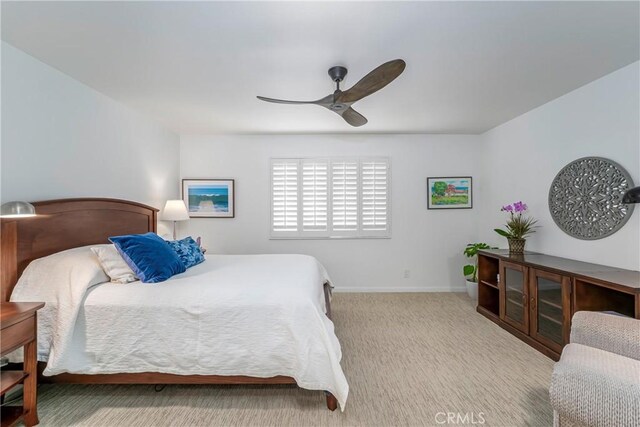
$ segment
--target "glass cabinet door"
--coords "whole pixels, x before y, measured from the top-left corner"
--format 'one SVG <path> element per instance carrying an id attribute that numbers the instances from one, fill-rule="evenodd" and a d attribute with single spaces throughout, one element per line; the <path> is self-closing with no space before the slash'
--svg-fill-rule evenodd
<path id="1" fill-rule="evenodd" d="M 570 319 L 569 294 L 570 290 L 570 278 L 541 270 L 531 269 L 530 279 L 531 336 L 559 353 L 568 339 L 568 331 Z"/>
<path id="2" fill-rule="evenodd" d="M 523 266 L 506 262 L 502 262 L 500 268 L 501 306 L 501 318 L 512 326 L 528 334 L 529 318 L 527 307 L 528 305 L 528 287 L 527 268 Z"/>

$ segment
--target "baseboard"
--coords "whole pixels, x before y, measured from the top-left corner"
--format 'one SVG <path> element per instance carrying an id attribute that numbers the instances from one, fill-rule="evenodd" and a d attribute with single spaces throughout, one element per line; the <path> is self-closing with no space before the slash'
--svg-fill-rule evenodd
<path id="1" fill-rule="evenodd" d="M 429 292 L 427 293 L 440 292 L 465 292 L 467 291 L 466 287 L 431 287 L 427 288 L 423 287 L 335 287 L 332 292 L 343 293 L 372 293 L 376 292 L 381 293 L 391 293 L 395 292 L 402 293 Z"/>

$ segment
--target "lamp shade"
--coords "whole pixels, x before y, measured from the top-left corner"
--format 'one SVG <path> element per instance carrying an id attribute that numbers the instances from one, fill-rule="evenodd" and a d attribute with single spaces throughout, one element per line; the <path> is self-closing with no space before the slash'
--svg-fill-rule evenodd
<path id="1" fill-rule="evenodd" d="M 0 207 L 0 217 L 7 218 L 17 218 L 32 217 L 36 215 L 35 208 L 33 205 L 27 202 L 19 201 L 12 201 L 2 204 Z"/>
<path id="2" fill-rule="evenodd" d="M 622 199 L 622 203 L 629 204 L 640 203 L 640 186 L 629 189 L 625 194 L 624 194 Z"/>
<path id="3" fill-rule="evenodd" d="M 187 209 L 183 200 L 168 200 L 165 205 L 162 216 L 164 220 L 173 221 L 181 221 L 189 219 L 189 215 Z"/>

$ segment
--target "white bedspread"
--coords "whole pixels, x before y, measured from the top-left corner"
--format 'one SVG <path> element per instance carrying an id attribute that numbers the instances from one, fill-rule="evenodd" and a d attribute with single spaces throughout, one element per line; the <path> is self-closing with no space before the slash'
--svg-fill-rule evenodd
<path id="1" fill-rule="evenodd" d="M 49 333 L 49 337 L 38 336 L 50 349 L 40 347 L 40 357 L 49 355 L 45 376 L 66 372 L 83 374 L 157 372 L 186 375 L 243 375 L 259 377 L 282 375 L 293 377 L 301 388 L 331 391 L 344 409 L 348 393 L 348 384 L 340 366 L 341 350 L 332 323 L 325 314 L 323 284 L 329 281 L 326 271 L 315 258 L 301 255 L 210 255 L 205 262 L 165 282 L 154 284 L 133 283 L 125 284 L 103 283 L 93 287 L 91 283 L 70 285 L 70 277 L 48 277 L 45 285 L 30 278 L 27 270 L 16 287 L 11 300 L 41 300 L 48 303 L 48 309 L 58 313 L 41 316 L 40 320 L 56 322 L 39 329 Z"/>

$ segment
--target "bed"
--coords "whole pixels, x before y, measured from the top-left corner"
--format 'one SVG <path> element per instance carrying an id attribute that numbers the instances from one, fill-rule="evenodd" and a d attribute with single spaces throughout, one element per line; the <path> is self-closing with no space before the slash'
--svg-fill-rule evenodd
<path id="1" fill-rule="evenodd" d="M 22 281 L 13 298 L 31 299 L 39 295 L 49 303 L 41 314 L 41 320 L 53 323 L 59 330 L 55 337 L 66 345 L 58 345 L 58 354 L 39 351 L 40 366 L 41 382 L 105 384 L 296 384 L 303 388 L 325 391 L 328 409 L 335 410 L 338 404 L 343 408 L 349 389 L 340 366 L 340 347 L 330 319 L 330 293 L 326 272 L 314 258 L 300 255 L 209 255 L 205 262 L 165 282 L 155 285 L 135 283 L 125 285 L 102 283 L 80 289 L 72 304 L 59 298 L 65 293 L 55 289 L 59 281 L 52 277 L 40 280 Z M 157 210 L 139 203 L 110 199 L 67 199 L 35 203 L 38 217 L 21 220 L 2 220 L 2 301 L 9 300 L 19 277 L 32 260 L 71 249 L 70 253 L 83 251 L 91 245 L 106 244 L 108 236 L 156 231 Z M 60 310 L 56 303 L 75 308 Z M 50 318 L 56 313 L 62 313 L 63 318 Z M 51 287 L 37 290 L 38 285 Z"/>

